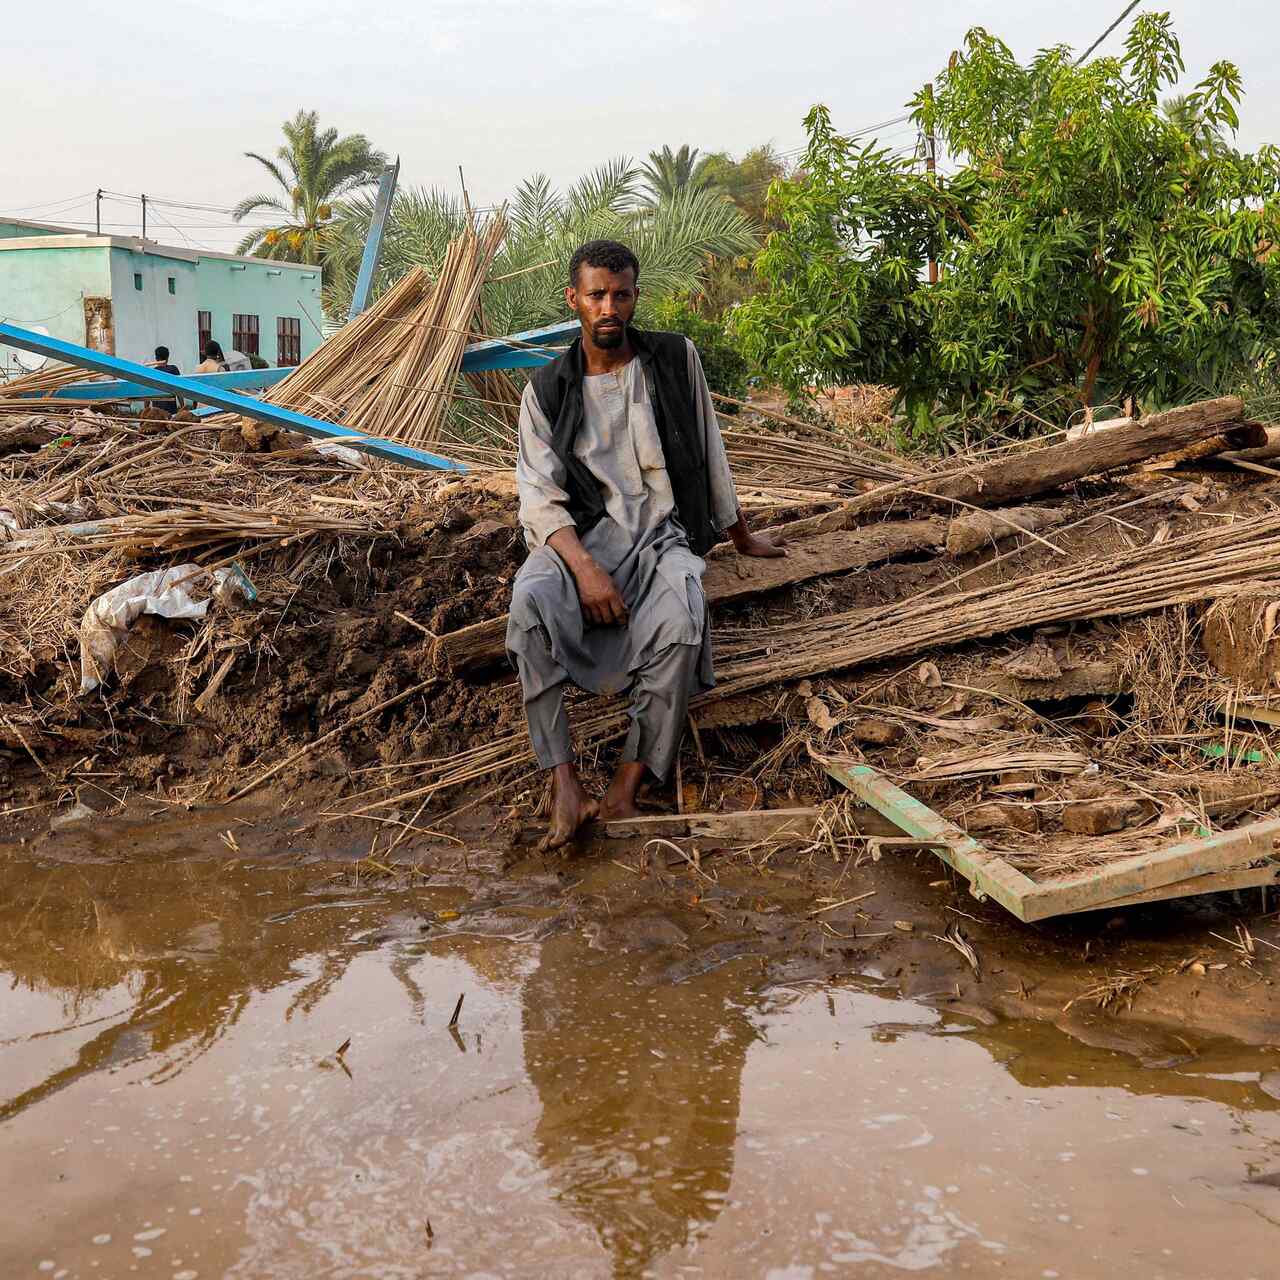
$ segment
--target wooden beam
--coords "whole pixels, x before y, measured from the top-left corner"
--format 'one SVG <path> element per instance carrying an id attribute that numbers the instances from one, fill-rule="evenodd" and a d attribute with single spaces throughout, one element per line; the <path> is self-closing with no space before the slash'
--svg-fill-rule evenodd
<path id="1" fill-rule="evenodd" d="M 720 547 L 709 553 L 702 587 L 710 605 L 721 604 L 812 579 L 864 567 L 914 552 L 942 546 L 947 535 L 947 522 L 937 518 L 872 524 L 856 530 L 844 530 L 789 543 L 787 557 L 771 559 L 741 557 L 730 547 Z M 504 657 L 507 614 L 447 633 L 436 641 L 431 651 L 437 667 L 458 674 L 498 662 Z"/>
<path id="2" fill-rule="evenodd" d="M 1050 491 L 1083 478 L 1130 466 L 1219 433 L 1223 424 L 1236 422 L 1243 415 L 1243 402 L 1237 397 L 1228 396 L 1187 405 L 1075 441 L 1003 455 L 992 461 L 886 485 L 853 499 L 836 510 L 793 524 L 795 531 L 821 532 L 850 527 L 866 515 L 923 502 L 952 511 L 957 503 L 981 507 L 996 507 Z"/>
<path id="3" fill-rule="evenodd" d="M 603 824 L 604 834 L 610 838 L 636 838 L 709 836 L 744 844 L 788 835 L 808 839 L 813 835 L 819 811 L 816 807 L 718 813 L 645 815 L 633 818 L 613 820 Z"/>

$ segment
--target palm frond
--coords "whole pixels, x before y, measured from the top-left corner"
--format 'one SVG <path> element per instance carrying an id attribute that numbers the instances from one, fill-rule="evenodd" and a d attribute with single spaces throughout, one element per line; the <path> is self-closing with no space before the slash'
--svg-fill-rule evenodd
<path id="1" fill-rule="evenodd" d="M 600 210 L 620 212 L 633 205 L 641 171 L 628 157 L 619 156 L 590 171 L 569 188 L 561 202 L 564 216 L 569 219 L 585 216 Z"/>
<path id="2" fill-rule="evenodd" d="M 267 209 L 287 215 L 292 212 L 291 208 L 274 195 L 264 193 L 248 197 L 238 203 L 232 210 L 231 216 L 237 223 L 250 213 L 263 209 Z"/>

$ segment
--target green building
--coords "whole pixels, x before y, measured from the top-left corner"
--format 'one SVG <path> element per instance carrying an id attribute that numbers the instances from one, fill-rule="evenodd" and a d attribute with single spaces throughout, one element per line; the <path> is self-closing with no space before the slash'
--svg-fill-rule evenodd
<path id="1" fill-rule="evenodd" d="M 211 336 L 224 348 L 262 357 L 271 365 L 295 365 L 316 349 L 321 340 L 321 281 L 318 267 L 160 244 L 130 236 L 91 234 L 49 224 L 0 219 L 0 320 L 141 363 L 152 360 L 155 347 L 163 344 L 182 373 L 191 373 L 200 361 L 199 350 Z M 0 345 L 0 380 L 41 366 L 40 358 Z"/>

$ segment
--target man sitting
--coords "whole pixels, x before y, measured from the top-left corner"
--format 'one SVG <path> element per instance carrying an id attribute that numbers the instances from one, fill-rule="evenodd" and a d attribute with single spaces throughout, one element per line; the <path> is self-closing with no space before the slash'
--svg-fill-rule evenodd
<path id="1" fill-rule="evenodd" d="M 614 241 L 589 241 L 571 258 L 566 300 L 581 322 L 581 334 L 564 355 L 535 372 L 521 400 L 517 473 L 521 521 L 531 553 L 515 579 L 506 643 L 519 671 L 532 745 L 541 768 L 553 771 L 553 812 L 544 848 L 563 846 L 586 821 L 632 816 L 645 769 L 660 781 L 670 772 L 684 728 L 689 697 L 714 685 L 706 601 L 702 592 L 703 554 L 726 534 L 740 554 L 773 557 L 786 554 L 779 544 L 750 532 L 737 500 L 714 408 L 697 351 L 684 335 L 641 331 L 633 326 L 640 266 L 631 250 Z M 566 682 L 598 694 L 632 693 L 631 722 L 620 765 L 601 803 L 588 797 L 578 776 L 564 703 Z"/>

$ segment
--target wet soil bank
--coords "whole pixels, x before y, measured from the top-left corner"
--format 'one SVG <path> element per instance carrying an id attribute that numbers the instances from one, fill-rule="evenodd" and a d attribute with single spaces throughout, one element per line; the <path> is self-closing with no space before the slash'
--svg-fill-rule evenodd
<path id="1" fill-rule="evenodd" d="M 703 840 L 697 868 L 671 850 L 598 839 L 566 856 L 541 858 L 514 841 L 505 815 L 473 811 L 462 844 L 406 843 L 393 870 L 368 859 L 368 827 L 317 823 L 318 800 L 294 795 L 289 807 L 143 808 L 49 830 L 37 823 L 0 845 L 0 1134 L 0 1263 L 5 1276 L 589 1276 L 899 1274 L 904 1271 L 1099 1277 L 1113 1275 L 1117 1257 L 1148 1276 L 1268 1275 L 1280 1212 L 1280 1072 L 1274 987 L 1280 932 L 1255 891 L 1024 926 L 959 891 L 935 859 L 906 856 L 856 866 L 775 854 L 764 869 Z M 944 937 L 954 924 L 974 951 L 977 970 Z M 1257 940 L 1252 957 L 1232 946 L 1240 924 Z"/>

